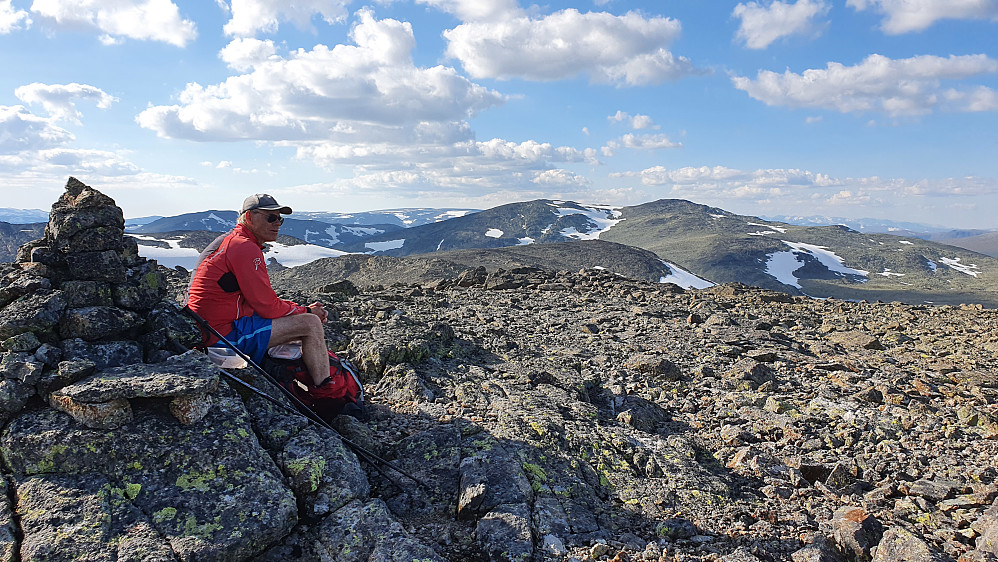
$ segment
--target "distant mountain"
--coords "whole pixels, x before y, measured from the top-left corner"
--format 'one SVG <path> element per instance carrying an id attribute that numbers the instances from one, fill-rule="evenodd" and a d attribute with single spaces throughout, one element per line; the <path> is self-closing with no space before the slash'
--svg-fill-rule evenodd
<path id="1" fill-rule="evenodd" d="M 606 206 L 585 206 L 572 202 L 544 200 L 526 202 L 509 204 L 440 222 L 408 228 L 404 230 L 373 236 L 342 248 L 352 252 L 399 256 L 468 248 L 501 248 L 510 246 L 594 239 L 602 232 L 617 222 L 618 211 Z"/>
<path id="2" fill-rule="evenodd" d="M 37 209 L 28 209 L 0 208 L 0 222 L 15 224 L 48 223 L 49 218 L 49 212 Z"/>
<path id="3" fill-rule="evenodd" d="M 581 205 L 573 202 L 538 200 L 504 205 L 467 216 L 371 237 L 342 248 L 353 252 L 400 257 L 464 249 L 492 249 L 575 240 L 598 239 L 652 251 L 669 266 L 683 270 L 709 283 L 737 282 L 795 294 L 853 299 L 948 303 L 973 302 L 998 303 L 998 260 L 977 253 L 916 238 L 862 233 L 844 226 L 805 227 L 740 215 L 683 200 L 662 200 L 630 207 L 617 208 Z"/>
<path id="4" fill-rule="evenodd" d="M 335 224 L 376 225 L 392 224 L 406 228 L 423 225 L 463 216 L 477 212 L 479 210 L 469 209 L 402 208 L 351 213 L 340 213 L 324 211 L 296 211 L 294 216 L 299 216 L 309 219 Z"/>
<path id="5" fill-rule="evenodd" d="M 149 217 L 125 218 L 125 229 L 127 233 L 140 227 L 164 218 L 163 216 L 147 216 Z"/>
<path id="6" fill-rule="evenodd" d="M 271 276 L 275 284 L 284 290 L 308 292 L 321 291 L 323 287 L 341 280 L 348 280 L 360 287 L 385 286 L 397 283 L 427 283 L 443 279 L 454 279 L 467 270 L 483 267 L 489 272 L 529 267 L 576 272 L 582 269 L 604 269 L 628 278 L 656 282 L 672 282 L 688 288 L 692 285 L 682 283 L 684 272 L 670 267 L 651 252 L 638 248 L 596 240 L 563 243 L 539 244 L 493 249 L 476 249 L 445 251 L 406 257 L 353 254 L 333 259 L 321 259 L 298 268 L 284 270 Z"/>
<path id="7" fill-rule="evenodd" d="M 23 224 L 14 224 L 0 221 L 0 262 L 11 262 L 15 261 L 18 250 L 24 243 L 38 239 L 43 237 L 45 228 L 47 224 L 47 216 L 45 217 L 46 222 Z"/>
<path id="8" fill-rule="evenodd" d="M 958 247 L 970 250 L 993 257 L 998 258 L 998 232 L 990 231 L 968 236 L 942 236 L 933 240 L 940 243 Z"/>
<path id="9" fill-rule="evenodd" d="M 361 225 L 357 224 L 336 224 L 315 220 L 302 220 L 287 216 L 280 232 L 308 243 L 329 248 L 339 248 L 352 245 L 361 240 L 374 236 L 401 230 L 404 228 L 394 224 Z M 150 234 L 171 232 L 204 230 L 214 232 L 226 232 L 235 226 L 238 215 L 235 211 L 212 210 L 162 218 L 141 226 L 129 230 L 129 232 L 139 234 Z"/>
<path id="10" fill-rule="evenodd" d="M 972 236 L 986 232 L 981 230 L 966 230 L 919 223 L 868 218 L 850 219 L 840 217 L 812 216 L 769 215 L 762 217 L 771 221 L 803 226 L 826 226 L 843 225 L 859 232 L 868 233 L 883 233 L 901 236 L 909 236 L 933 240 Z"/>
<path id="11" fill-rule="evenodd" d="M 862 233 L 844 226 L 804 227 L 733 214 L 723 210 L 680 200 L 662 200 L 620 209 L 621 222 L 601 235 L 599 239 L 645 248 L 666 260 L 715 283 L 736 282 L 798 294 L 856 300 L 949 303 L 975 302 L 998 306 L 998 260 L 975 252 L 916 238 L 905 238 L 891 235 Z"/>

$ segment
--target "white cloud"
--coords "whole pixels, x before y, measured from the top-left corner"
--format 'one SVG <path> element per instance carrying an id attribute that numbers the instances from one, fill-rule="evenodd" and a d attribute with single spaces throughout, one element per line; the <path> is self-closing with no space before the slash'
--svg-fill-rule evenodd
<path id="1" fill-rule="evenodd" d="M 961 204 L 961 199 L 979 204 L 981 199 L 998 197 L 998 179 L 975 177 L 911 180 L 902 178 L 858 177 L 835 178 L 826 174 L 797 169 L 764 169 L 746 171 L 719 166 L 688 167 L 675 169 L 656 166 L 639 171 L 610 174 L 610 178 L 636 178 L 643 186 L 657 190 L 644 196 L 663 196 L 662 189 L 671 197 L 683 198 L 721 207 L 735 212 L 766 214 L 780 213 L 799 214 L 803 208 L 814 214 L 851 212 L 843 208 L 852 207 L 851 213 L 865 213 L 871 205 L 888 214 L 898 210 L 920 213 L 928 217 L 936 215 L 941 204 L 951 209 Z"/>
<path id="2" fill-rule="evenodd" d="M 825 69 L 809 69 L 798 75 L 786 70 L 782 75 L 771 71 L 760 71 L 755 80 L 737 76 L 732 78 L 735 87 L 745 91 L 753 98 L 774 106 L 821 108 L 842 112 L 881 112 L 893 116 L 916 115 L 929 113 L 938 108 L 956 111 L 980 110 L 987 105 L 988 93 L 979 89 L 964 93 L 951 88 L 945 96 L 940 84 L 941 80 L 954 80 L 998 72 L 998 61 L 981 54 L 944 57 L 921 56 L 905 59 L 891 59 L 874 53 L 857 65 L 847 66 L 830 61 Z"/>
<path id="3" fill-rule="evenodd" d="M 265 62 L 278 60 L 274 43 L 270 40 L 265 41 L 251 38 L 237 38 L 232 41 L 219 52 L 219 58 L 225 62 L 230 68 L 241 72 L 248 71 Z"/>
<path id="4" fill-rule="evenodd" d="M 0 35 L 7 34 L 20 29 L 28 27 L 32 23 L 28 13 L 22 10 L 16 9 L 12 6 L 12 0 L 0 0 Z"/>
<path id="5" fill-rule="evenodd" d="M 450 197 L 483 197 L 492 192 L 520 193 L 521 199 L 533 197 L 538 185 L 579 187 L 589 184 L 587 179 L 558 168 L 561 163 L 595 163 L 595 152 L 530 141 L 518 143 L 499 139 L 485 141 L 467 141 L 444 145 L 348 145 L 329 143 L 306 144 L 299 148 L 299 157 L 314 160 L 317 165 L 330 168 L 342 163 L 354 166 L 355 178 L 343 181 L 340 185 L 371 193 L 389 193 L 398 198 L 399 192 L 422 193 L 433 191 L 435 197 L 445 193 Z"/>
<path id="6" fill-rule="evenodd" d="M 454 15 L 464 22 L 477 21 L 492 21 L 506 19 L 514 15 L 520 15 L 522 11 L 515 0 L 415 0 L 419 3 L 425 4 Z"/>
<path id="7" fill-rule="evenodd" d="M 673 142 L 667 136 L 660 134 L 653 134 L 637 135 L 630 133 L 624 135 L 618 139 L 609 141 L 601 150 L 605 156 L 613 156 L 620 148 L 649 150 L 678 148 L 682 147 L 682 143 Z"/>
<path id="8" fill-rule="evenodd" d="M 591 181 L 584 177 L 563 169 L 554 169 L 541 171 L 530 181 L 535 184 L 549 186 L 559 186 L 563 187 L 568 186 L 577 187 L 590 185 Z"/>
<path id="9" fill-rule="evenodd" d="M 884 32 L 892 35 L 925 30 L 936 22 L 942 19 L 985 19 L 998 20 L 998 0 L 847 0 L 846 4 L 859 11 L 872 9 L 884 15 L 885 19 L 880 26 Z"/>
<path id="10" fill-rule="evenodd" d="M 346 7 L 351 0 L 298 0 L 292 3 L 285 0 L 231 0 L 231 19 L 224 25 L 223 29 L 226 35 L 243 37 L 252 36 L 259 32 L 270 33 L 276 32 L 281 22 L 289 22 L 301 29 L 312 29 L 311 18 L 316 15 L 321 16 L 326 22 L 331 24 L 344 21 L 347 15 Z"/>
<path id="11" fill-rule="evenodd" d="M 732 12 L 733 16 L 742 20 L 736 35 L 750 49 L 764 49 L 777 40 L 787 36 L 811 33 L 814 29 L 814 18 L 828 13 L 829 5 L 823 0 L 798 0 L 793 3 L 775 1 L 765 6 L 756 2 L 750 2 L 746 4 L 738 4 Z"/>
<path id="12" fill-rule="evenodd" d="M 11 155 L 26 151 L 39 150 L 56 147 L 74 139 L 73 134 L 53 124 L 53 120 L 40 117 L 29 112 L 22 106 L 0 106 L 0 155 Z"/>
<path id="13" fill-rule="evenodd" d="M 40 104 L 49 115 L 57 120 L 67 121 L 79 124 L 81 115 L 76 109 L 74 100 L 81 99 L 94 101 L 98 108 L 107 109 L 117 99 L 98 88 L 90 85 L 76 83 L 47 85 L 40 83 L 33 83 L 19 87 L 15 91 L 16 97 L 27 104 L 36 105 Z"/>
<path id="14" fill-rule="evenodd" d="M 132 39 L 160 41 L 182 47 L 197 37 L 194 21 L 182 19 L 177 6 L 169 0 L 146 0 L 137 2 L 132 0 L 34 0 L 30 9 L 35 14 L 60 26 L 91 28 L 103 32 L 102 43 L 116 43 L 123 37 Z"/>
<path id="15" fill-rule="evenodd" d="M 945 98 L 950 102 L 962 107 L 964 111 L 972 112 L 989 111 L 998 111 L 998 92 L 990 88 L 984 86 L 980 86 L 964 92 L 951 89 L 944 92 Z"/>
<path id="16" fill-rule="evenodd" d="M 543 81 L 565 79 L 586 73 L 592 82 L 634 85 L 651 84 L 699 73 L 686 57 L 676 57 L 668 49 L 669 45 L 680 36 L 681 27 L 679 21 L 662 17 L 647 18 L 634 11 L 618 17 L 604 12 L 583 14 L 573 8 L 536 19 L 523 15 L 509 18 L 498 24 L 481 22 L 465 23 L 443 33 L 448 42 L 447 55 L 460 61 L 467 72 L 475 78 L 520 79 Z"/>
<path id="17" fill-rule="evenodd" d="M 655 125 L 653 120 L 650 116 L 639 114 L 633 116 L 625 112 L 618 110 L 616 114 L 608 117 L 607 119 L 611 122 L 622 122 L 627 121 L 630 127 L 636 130 L 649 129 L 658 129 L 659 127 Z"/>
<path id="18" fill-rule="evenodd" d="M 356 45 L 316 46 L 310 51 L 300 49 L 283 58 L 268 54 L 267 61 L 255 60 L 252 73 L 232 77 L 217 85 L 188 84 L 176 105 L 149 107 L 136 118 L 139 124 L 165 137 L 205 140 L 332 141 L 347 144 L 380 143 L 428 143 L 453 142 L 470 138 L 471 133 L 464 120 L 490 107 L 504 103 L 504 96 L 467 80 L 450 67 L 415 68 L 410 53 L 416 43 L 410 25 L 393 19 L 375 20 L 370 10 L 359 11 L 359 22 L 349 33 Z M 226 54 L 234 64 L 249 64 L 246 58 L 235 57 L 235 48 Z"/>

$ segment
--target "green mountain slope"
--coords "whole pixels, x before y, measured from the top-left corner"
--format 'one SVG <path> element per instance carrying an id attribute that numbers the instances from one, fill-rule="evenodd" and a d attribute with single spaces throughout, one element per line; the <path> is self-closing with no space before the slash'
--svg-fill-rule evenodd
<path id="1" fill-rule="evenodd" d="M 599 239 L 646 248 L 666 260 L 716 283 L 736 282 L 798 294 L 846 299 L 887 300 L 914 303 L 981 303 L 990 306 L 998 305 L 998 260 L 972 251 L 919 239 L 880 234 L 863 234 L 841 226 L 806 227 L 766 221 L 680 200 L 659 200 L 651 203 L 620 209 L 622 221 L 601 235 Z"/>

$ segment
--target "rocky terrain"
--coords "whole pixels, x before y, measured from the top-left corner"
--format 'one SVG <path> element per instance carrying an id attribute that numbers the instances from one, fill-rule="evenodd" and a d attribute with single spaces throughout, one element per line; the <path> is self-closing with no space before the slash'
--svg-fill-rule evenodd
<path id="1" fill-rule="evenodd" d="M 319 271 L 295 268 L 275 274 L 275 285 L 286 298 L 323 301 L 331 311 L 326 340 L 361 368 L 369 400 L 367 419 L 336 418 L 338 432 L 418 478 L 421 485 L 390 469 L 361 463 L 334 433 L 309 424 L 218 374 L 196 354 L 170 355 L 165 344 L 187 338 L 181 325 L 160 332 L 159 319 L 147 313 L 116 333 L 94 328 L 81 338 L 90 347 L 141 341 L 131 366 L 96 365 L 101 356 L 77 357 L 67 336 L 79 329 L 80 306 L 50 304 L 73 280 L 31 264 L 51 253 L 30 250 L 7 269 L 0 293 L 12 297 L 0 313 L 6 327 L 0 396 L 5 426 L 0 434 L 6 506 L 0 499 L 0 560 L 466 560 L 693 561 L 998 560 L 998 315 L 979 306 L 917 306 L 809 299 L 733 284 L 697 291 L 624 278 L 600 269 L 470 268 L 447 278 L 356 286 L 349 282 L 315 283 Z M 161 270 L 164 297 L 186 282 L 180 272 Z M 277 392 L 249 369 L 234 374 L 260 389 Z M 34 247 L 59 248 L 58 238 Z M 129 311 L 114 300 L 101 306 Z M 167 303 L 155 305 L 166 322 Z M 12 321 L 27 316 L 44 322 Z"/>

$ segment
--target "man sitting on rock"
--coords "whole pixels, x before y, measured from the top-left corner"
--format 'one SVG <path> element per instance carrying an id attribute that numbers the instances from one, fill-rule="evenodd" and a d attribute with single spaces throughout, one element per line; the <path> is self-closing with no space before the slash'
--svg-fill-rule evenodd
<path id="1" fill-rule="evenodd" d="M 315 385 L 320 387 L 329 377 L 329 361 L 322 324 L 326 322 L 328 315 L 321 303 L 315 302 L 306 307 L 291 301 L 280 299 L 271 286 L 262 249 L 262 243 L 275 241 L 284 219 L 282 215 L 292 213 L 292 208 L 280 204 L 269 194 L 255 194 L 245 199 L 235 228 L 227 234 L 218 237 L 200 254 L 189 286 L 187 306 L 207 321 L 210 326 L 259 364 L 270 347 L 301 339 L 304 363 Z M 207 334 L 209 346 L 219 341 L 213 335 Z"/>

